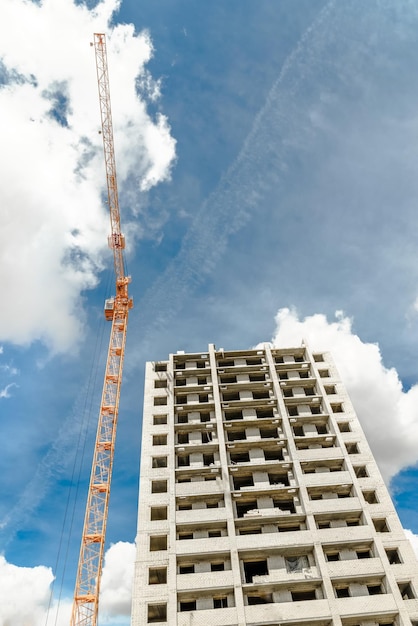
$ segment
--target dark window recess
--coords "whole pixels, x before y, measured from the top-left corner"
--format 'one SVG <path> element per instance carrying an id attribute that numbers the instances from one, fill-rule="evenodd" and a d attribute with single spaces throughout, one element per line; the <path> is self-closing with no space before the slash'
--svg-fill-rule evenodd
<path id="1" fill-rule="evenodd" d="M 214 598 L 213 601 L 213 606 L 215 609 L 222 608 L 227 608 L 228 606 L 228 601 L 227 597 L 221 597 L 217 598 Z"/>
<path id="2" fill-rule="evenodd" d="M 161 456 L 163 457 L 153 457 L 152 460 L 152 468 L 166 468 L 167 466 L 167 457 L 165 456 Z"/>
<path id="3" fill-rule="evenodd" d="M 231 367 L 235 365 L 235 364 L 234 360 L 228 359 L 224 359 L 226 360 L 219 360 L 218 363 L 218 367 L 220 368 L 227 367 Z"/>
<path id="4" fill-rule="evenodd" d="M 186 386 L 186 378 L 177 378 L 175 381 L 175 385 L 178 386 Z"/>
<path id="5" fill-rule="evenodd" d="M 279 379 L 282 380 L 288 380 L 289 376 L 288 378 L 288 373 L 286 372 L 280 372 L 279 375 Z"/>
<path id="6" fill-rule="evenodd" d="M 338 425 L 339 431 L 343 433 L 351 432 L 351 428 L 349 422 L 339 422 Z"/>
<path id="7" fill-rule="evenodd" d="M 180 565 L 179 568 L 179 574 L 188 574 L 193 573 L 195 572 L 195 568 L 194 564 L 188 564 L 186 565 Z"/>
<path id="8" fill-rule="evenodd" d="M 357 550 L 356 553 L 358 559 L 366 559 L 371 558 L 372 555 L 370 550 L 368 549 L 364 549 L 366 550 Z"/>
<path id="9" fill-rule="evenodd" d="M 282 364 L 284 363 L 284 359 L 283 356 L 276 356 L 275 359 L 274 358 L 276 364 Z"/>
<path id="10" fill-rule="evenodd" d="M 203 457 L 203 462 L 204 466 L 209 466 L 214 464 L 214 454 L 204 454 Z"/>
<path id="11" fill-rule="evenodd" d="M 273 418 L 274 416 L 274 414 L 273 409 L 269 409 L 256 409 L 256 413 L 257 419 L 266 418 Z"/>
<path id="12" fill-rule="evenodd" d="M 264 451 L 264 456 L 266 461 L 272 461 L 276 460 L 280 461 L 283 460 L 283 449 L 281 448 L 275 448 L 277 449 L 265 450 Z"/>
<path id="13" fill-rule="evenodd" d="M 255 499 L 254 501 L 248 502 L 241 504 L 236 504 L 237 513 L 237 517 L 240 518 L 244 517 L 245 514 L 252 510 L 258 509 L 257 508 L 257 503 Z"/>
<path id="14" fill-rule="evenodd" d="M 365 466 L 358 466 L 353 468 L 356 476 L 357 478 L 361 478 L 368 477 L 368 474 Z"/>
<path id="15" fill-rule="evenodd" d="M 225 563 L 223 562 L 214 562 L 216 563 L 211 563 L 211 570 L 212 572 L 219 571 L 224 571 L 225 569 Z"/>
<path id="16" fill-rule="evenodd" d="M 148 606 L 147 622 L 150 623 L 167 622 L 167 604 L 153 604 Z"/>
<path id="17" fill-rule="evenodd" d="M 174 364 L 175 369 L 182 370 L 184 370 L 186 366 L 185 362 L 178 362 Z"/>
<path id="18" fill-rule="evenodd" d="M 257 365 L 261 365 L 263 362 L 261 358 L 248 358 L 247 357 L 246 362 L 248 366 Z"/>
<path id="19" fill-rule="evenodd" d="M 212 433 L 209 431 L 205 431 L 201 433 L 201 440 L 203 444 L 206 444 L 212 442 Z"/>
<path id="20" fill-rule="evenodd" d="M 160 406 L 167 405 L 167 396 L 161 396 L 157 397 L 154 397 L 154 406 Z"/>
<path id="21" fill-rule="evenodd" d="M 250 459 L 249 452 L 244 452 L 242 453 L 230 453 L 230 458 L 231 464 L 244 463 L 246 463 L 250 461 Z"/>
<path id="22" fill-rule="evenodd" d="M 381 584 L 376 584 L 378 585 L 367 585 L 367 587 L 369 595 L 376 595 L 383 594 L 384 592 Z"/>
<path id="23" fill-rule="evenodd" d="M 319 404 L 319 406 L 311 406 L 310 409 L 312 415 L 322 414 L 322 408 Z"/>
<path id="24" fill-rule="evenodd" d="M 338 587 L 335 589 L 336 597 L 339 598 L 343 598 L 350 597 L 350 593 L 348 585 L 343 587 Z"/>
<path id="25" fill-rule="evenodd" d="M 303 371 L 300 371 L 299 374 L 299 378 L 302 379 L 306 379 L 310 377 L 310 372 L 307 370 Z"/>
<path id="26" fill-rule="evenodd" d="M 162 379 L 160 380 L 155 380 L 154 383 L 154 387 L 157 388 L 167 388 L 167 379 Z"/>
<path id="27" fill-rule="evenodd" d="M 398 551 L 397 549 L 386 549 L 386 553 L 388 560 L 390 564 L 398 564 L 402 562 Z"/>
<path id="28" fill-rule="evenodd" d="M 190 459 L 189 455 L 181 455 L 183 456 L 178 456 L 177 461 L 177 466 L 180 467 L 186 467 L 190 465 Z"/>
<path id="29" fill-rule="evenodd" d="M 166 566 L 161 568 L 150 568 L 149 571 L 149 584 L 166 584 L 167 580 L 167 570 Z"/>
<path id="30" fill-rule="evenodd" d="M 229 421 L 230 420 L 239 420 L 243 419 L 243 417 L 242 410 L 236 410 L 232 411 L 226 411 L 225 414 L 225 420 Z"/>
<path id="31" fill-rule="evenodd" d="M 204 369 L 206 366 L 206 362 L 204 361 L 197 361 L 197 363 L 196 364 L 198 369 Z"/>
<path id="32" fill-rule="evenodd" d="M 227 435 L 228 441 L 246 440 L 246 434 L 245 430 L 236 431 L 232 430 L 233 431 L 228 431 Z"/>
<path id="33" fill-rule="evenodd" d="M 167 370 L 167 364 L 165 363 L 155 363 L 154 367 L 154 371 L 157 372 L 166 372 Z"/>
<path id="34" fill-rule="evenodd" d="M 326 424 L 317 424 L 317 427 L 316 425 L 318 435 L 324 435 L 328 434 L 328 429 Z"/>
<path id="35" fill-rule="evenodd" d="M 179 532 L 178 535 L 178 539 L 181 540 L 186 540 L 193 539 L 193 533 L 191 532 Z"/>
<path id="36" fill-rule="evenodd" d="M 315 388 L 313 387 L 307 387 L 303 389 L 306 396 L 311 396 L 315 395 Z"/>
<path id="37" fill-rule="evenodd" d="M 193 601 L 186 601 L 180 602 L 180 612 L 191 611 L 196 610 L 196 602 L 195 600 Z"/>
<path id="38" fill-rule="evenodd" d="M 167 424 L 167 415 L 162 415 L 158 416 L 153 416 L 153 425 L 163 425 Z"/>
<path id="39" fill-rule="evenodd" d="M 334 414 L 335 413 L 339 413 L 344 412 L 343 405 L 340 403 L 336 404 L 331 404 L 331 408 Z"/>
<path id="40" fill-rule="evenodd" d="M 254 400 L 267 399 L 270 397 L 270 394 L 268 390 L 264 391 L 254 391 L 252 392 L 253 398 Z"/>
<path id="41" fill-rule="evenodd" d="M 326 557 L 327 561 L 331 562 L 334 561 L 339 561 L 340 559 L 340 554 L 337 552 L 329 552 L 331 553 L 326 553 Z"/>
<path id="42" fill-rule="evenodd" d="M 206 508 L 218 508 L 223 505 L 222 504 L 220 501 L 208 501 L 206 504 Z"/>
<path id="43" fill-rule="evenodd" d="M 358 454 L 359 452 L 359 448 L 357 443 L 346 443 L 346 449 L 349 455 L 350 454 Z"/>
<path id="44" fill-rule="evenodd" d="M 247 595 L 248 605 L 258 605 L 262 604 L 273 603 L 273 597 L 272 593 L 264 593 L 266 594 L 251 595 Z"/>
<path id="45" fill-rule="evenodd" d="M 210 413 L 200 413 L 200 422 L 202 423 L 209 422 L 210 420 Z"/>
<path id="46" fill-rule="evenodd" d="M 239 534 L 242 535 L 261 534 L 262 532 L 261 528 L 259 527 L 254 527 L 256 528 L 240 529 Z"/>
<path id="47" fill-rule="evenodd" d="M 260 428 L 260 434 L 261 438 L 265 439 L 270 438 L 276 438 L 278 437 L 278 433 L 277 428 Z"/>
<path id="48" fill-rule="evenodd" d="M 152 440 L 152 445 L 155 446 L 166 446 L 167 444 L 167 435 L 153 435 Z"/>
<path id="49" fill-rule="evenodd" d="M 207 403 L 209 402 L 209 398 L 208 394 L 199 394 L 199 403 Z"/>
<path id="50" fill-rule="evenodd" d="M 403 600 L 411 599 L 415 599 L 416 597 L 411 584 L 410 582 L 406 582 L 404 583 L 398 583 L 399 590 Z"/>
<path id="51" fill-rule="evenodd" d="M 362 492 L 364 498 L 367 503 L 372 504 L 378 503 L 378 501 L 377 496 L 375 491 L 368 491 L 366 492 Z"/>
<path id="52" fill-rule="evenodd" d="M 389 528 L 386 519 L 372 519 L 376 532 L 382 533 L 385 532 L 389 532 Z"/>
<path id="53" fill-rule="evenodd" d="M 286 398 L 292 398 L 293 396 L 293 389 L 289 388 L 284 388 L 283 391 L 283 396 Z"/>
<path id="54" fill-rule="evenodd" d="M 178 435 L 178 439 L 177 437 L 178 444 L 188 444 L 189 442 L 189 433 L 187 433 L 179 432 Z"/>
<path id="55" fill-rule="evenodd" d="M 167 550 L 167 535 L 161 535 L 159 536 L 151 536 L 150 539 L 150 551 L 154 551 Z"/>
<path id="56" fill-rule="evenodd" d="M 264 382 L 266 379 L 266 377 L 264 373 L 257 374 L 255 373 L 250 373 L 249 376 L 250 382 Z"/>
<path id="57" fill-rule="evenodd" d="M 241 489 L 242 487 L 253 486 L 254 486 L 253 474 L 248 475 L 233 477 L 233 481 L 234 489 L 237 490 Z"/>
<path id="58" fill-rule="evenodd" d="M 159 481 L 152 481 L 151 489 L 151 493 L 166 493 L 167 491 L 167 482 L 166 480 L 163 480 Z"/>
<path id="59" fill-rule="evenodd" d="M 302 426 L 294 426 L 293 428 L 293 432 L 295 437 L 300 437 L 305 436 L 305 434 Z"/>
<path id="60" fill-rule="evenodd" d="M 240 397 L 239 392 L 225 392 L 222 394 L 222 398 L 224 402 L 237 401 L 241 400 L 240 399 Z"/>
<path id="61" fill-rule="evenodd" d="M 221 376 L 220 379 L 221 384 L 233 384 L 237 382 L 237 377 L 234 375 L 224 375 L 226 376 Z"/>
<path id="62" fill-rule="evenodd" d="M 273 503 L 274 507 L 279 509 L 283 511 L 288 511 L 291 513 L 295 513 L 296 511 L 295 506 L 293 500 L 289 501 L 286 501 L 278 499 L 273 499 Z"/>
<path id="63" fill-rule="evenodd" d="M 322 378 L 326 378 L 330 377 L 330 375 L 329 371 L 325 369 L 321 369 L 320 371 L 319 369 L 319 376 Z"/>
<path id="64" fill-rule="evenodd" d="M 326 394 L 331 395 L 336 394 L 336 387 L 333 385 L 326 385 L 324 388 Z"/>
<path id="65" fill-rule="evenodd" d="M 206 385 L 207 383 L 207 377 L 198 377 L 198 385 Z"/>
<path id="66" fill-rule="evenodd" d="M 315 600 L 316 598 L 316 592 L 315 588 L 310 590 L 298 591 L 291 591 L 292 601 L 297 602 L 295 601 Z"/>
<path id="67" fill-rule="evenodd" d="M 222 535 L 222 531 L 220 530 L 211 530 L 213 531 L 208 531 L 208 537 L 210 538 L 221 537 Z"/>
<path id="68" fill-rule="evenodd" d="M 270 484 L 273 485 L 283 486 L 281 485 L 289 486 L 289 481 L 288 474 L 284 473 L 278 474 L 280 473 L 269 473 L 268 475 Z"/>
<path id="69" fill-rule="evenodd" d="M 288 407 L 288 412 L 289 416 L 294 417 L 294 416 L 298 416 L 298 408 L 296 407 Z"/>
<path id="70" fill-rule="evenodd" d="M 176 404 L 187 404 L 187 395 L 177 395 L 176 398 Z"/>
<path id="71" fill-rule="evenodd" d="M 301 363 L 304 362 L 305 358 L 304 355 L 295 355 L 294 357 L 294 361 L 297 363 Z"/>
<path id="72" fill-rule="evenodd" d="M 166 520 L 167 518 L 167 508 L 166 506 L 163 506 L 159 507 L 151 507 L 151 510 L 150 515 L 151 521 L 155 521 Z"/>
<path id="73" fill-rule="evenodd" d="M 323 354 L 314 354 L 313 357 L 315 362 L 323 362 L 324 360 Z"/>
<path id="74" fill-rule="evenodd" d="M 179 414 L 177 418 L 177 422 L 180 423 L 188 423 L 188 415 L 186 414 Z"/>

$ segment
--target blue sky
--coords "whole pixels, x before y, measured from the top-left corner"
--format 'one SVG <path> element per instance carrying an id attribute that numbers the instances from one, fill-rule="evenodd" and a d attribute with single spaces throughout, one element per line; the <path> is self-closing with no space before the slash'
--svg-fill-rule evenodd
<path id="1" fill-rule="evenodd" d="M 108 577 L 113 576 L 135 536 L 144 361 L 165 358 L 169 352 L 201 350 L 210 342 L 226 349 L 245 348 L 264 341 L 298 341 L 301 332 L 312 342 L 336 349 L 336 357 L 383 472 L 392 489 L 404 527 L 418 533 L 416 481 L 418 455 L 417 408 L 418 275 L 417 254 L 418 83 L 416 77 L 418 6 L 411 0 L 330 1 L 322 0 L 158 0 L 130 0 L 97 2 L 0 0 L 3 16 L 0 27 L 0 99 L 2 248 L 0 274 L 4 287 L 0 329 L 0 425 L 2 441 L 0 503 L 0 579 L 12 571 L 18 580 L 32 575 L 43 583 L 28 599 L 34 626 L 44 622 L 45 599 L 53 568 L 67 606 L 73 587 L 87 483 L 109 331 L 102 317 L 103 300 L 112 292 L 112 257 L 106 246 L 108 223 L 103 195 L 105 181 L 93 52 L 88 45 L 95 30 L 107 32 L 119 189 L 135 307 L 130 317 L 119 428 L 107 541 L 120 547 L 109 555 Z M 68 525 L 64 528 L 60 562 L 55 571 L 66 504 L 76 498 L 71 476 L 75 457 L 81 478 L 64 575 L 63 555 L 67 550 Z M 127 625 L 126 611 L 110 600 L 104 602 L 108 623 Z M 75 455 L 80 430 L 87 435 L 85 456 Z M 3 617 L 19 625 L 25 617 L 6 607 Z M 367 373 L 368 389 L 360 383 Z"/>

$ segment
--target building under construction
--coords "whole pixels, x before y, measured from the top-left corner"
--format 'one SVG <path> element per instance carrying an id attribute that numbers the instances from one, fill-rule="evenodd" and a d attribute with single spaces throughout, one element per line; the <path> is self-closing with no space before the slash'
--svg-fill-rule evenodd
<path id="1" fill-rule="evenodd" d="M 207 353 L 170 355 L 168 361 L 147 363 L 144 408 L 136 566 L 133 593 L 132 626 L 151 624 L 219 626 L 416 626 L 418 622 L 418 565 L 348 396 L 329 354 L 311 353 L 308 347 L 225 352 L 210 345 Z"/>

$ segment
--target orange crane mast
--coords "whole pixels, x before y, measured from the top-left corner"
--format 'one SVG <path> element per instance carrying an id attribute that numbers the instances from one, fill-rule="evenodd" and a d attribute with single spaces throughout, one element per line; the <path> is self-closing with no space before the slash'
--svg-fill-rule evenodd
<path id="1" fill-rule="evenodd" d="M 126 275 L 123 253 L 125 242 L 120 226 L 120 215 L 115 162 L 113 132 L 105 34 L 94 33 L 94 40 L 101 118 L 111 229 L 111 233 L 108 239 L 109 246 L 113 251 L 116 280 L 116 296 L 105 301 L 105 318 L 112 323 L 96 437 L 80 552 L 71 619 L 71 626 L 96 626 L 106 530 L 118 413 L 129 309 L 133 307 L 133 301 L 128 294 L 128 285 L 131 279 Z"/>

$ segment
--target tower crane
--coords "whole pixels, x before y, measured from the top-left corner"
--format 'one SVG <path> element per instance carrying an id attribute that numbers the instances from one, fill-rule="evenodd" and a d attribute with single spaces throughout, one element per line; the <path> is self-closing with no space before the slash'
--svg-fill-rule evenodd
<path id="1" fill-rule="evenodd" d="M 105 34 L 94 33 L 94 44 L 100 107 L 111 231 L 108 242 L 113 252 L 116 281 L 116 296 L 105 301 L 105 318 L 112 323 L 97 430 L 78 566 L 71 619 L 71 626 L 96 626 L 97 622 L 100 582 L 103 564 L 104 548 L 119 405 L 128 318 L 128 313 L 134 304 L 128 293 L 128 286 L 131 279 L 126 275 L 123 252 L 125 245 L 125 240 L 121 231 L 113 136 L 106 44 Z"/>

